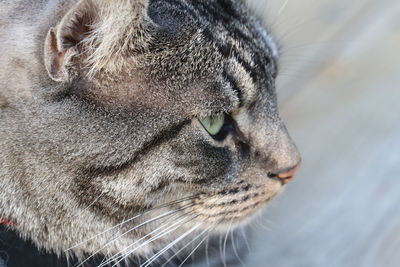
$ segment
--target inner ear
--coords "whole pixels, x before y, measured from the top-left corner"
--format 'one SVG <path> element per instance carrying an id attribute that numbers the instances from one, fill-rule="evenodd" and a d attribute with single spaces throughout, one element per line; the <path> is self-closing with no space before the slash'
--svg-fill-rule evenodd
<path id="1" fill-rule="evenodd" d="M 79 43 L 87 37 L 88 37 L 92 29 L 92 26 L 94 22 L 94 7 L 83 7 L 85 8 L 75 10 L 71 13 L 69 18 L 64 19 L 59 30 L 59 36 L 62 47 L 66 49 L 73 47 L 77 47 Z"/>
<path id="2" fill-rule="evenodd" d="M 89 1 L 82 1 L 68 12 L 57 26 L 49 30 L 45 43 L 44 55 L 45 65 L 49 75 L 54 81 L 62 82 L 67 81 L 72 78 L 69 68 L 72 66 L 71 61 L 73 57 L 78 55 L 81 49 L 79 45 L 83 40 L 89 36 L 92 30 L 91 26 L 94 24 L 96 15 L 96 10 L 95 6 L 91 5 Z"/>
<path id="3" fill-rule="evenodd" d="M 46 68 L 50 77 L 56 81 L 69 81 L 73 79 L 75 75 L 83 75 L 81 67 L 86 66 L 86 74 L 90 73 L 93 74 L 100 70 L 114 71 L 112 70 L 122 69 L 128 52 L 146 48 L 151 38 L 151 31 L 152 21 L 147 17 L 148 9 L 148 0 L 136 0 L 132 1 L 122 0 L 80 0 L 72 9 L 68 11 L 58 25 L 49 31 L 45 45 L 45 60 Z"/>

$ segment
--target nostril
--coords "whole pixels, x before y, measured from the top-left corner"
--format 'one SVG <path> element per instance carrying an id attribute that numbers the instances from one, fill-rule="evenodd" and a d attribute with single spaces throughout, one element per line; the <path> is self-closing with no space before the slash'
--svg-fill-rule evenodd
<path id="1" fill-rule="evenodd" d="M 280 180 L 283 184 L 285 184 L 291 181 L 297 173 L 300 167 L 300 163 L 299 163 L 293 167 L 284 169 L 275 173 L 268 173 L 268 177 L 271 178 L 276 178 Z"/>

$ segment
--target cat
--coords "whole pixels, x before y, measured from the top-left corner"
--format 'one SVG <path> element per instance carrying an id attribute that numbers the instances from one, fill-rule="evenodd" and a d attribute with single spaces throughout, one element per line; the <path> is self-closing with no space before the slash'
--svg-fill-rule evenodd
<path id="1" fill-rule="evenodd" d="M 0 99 L 0 218 L 14 231 L 40 248 L 60 255 L 77 257 L 82 265 L 97 255 L 107 256 L 110 263 L 136 258 L 149 265 L 161 259 L 167 259 L 191 240 L 197 242 L 203 241 L 209 235 L 223 234 L 247 222 L 283 189 L 285 184 L 292 179 L 300 165 L 300 156 L 278 113 L 275 82 L 278 71 L 279 49 L 271 36 L 244 1 L 230 0 L 22 0 L 0 2 L 0 46 L 1 50 Z"/>

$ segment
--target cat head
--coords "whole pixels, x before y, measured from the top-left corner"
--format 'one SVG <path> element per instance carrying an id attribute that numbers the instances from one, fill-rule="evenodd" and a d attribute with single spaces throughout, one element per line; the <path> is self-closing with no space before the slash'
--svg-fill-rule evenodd
<path id="1" fill-rule="evenodd" d="M 179 228 L 170 233 L 178 235 L 194 227 L 201 229 L 224 229 L 228 225 L 238 225 L 244 222 L 273 198 L 293 176 L 300 162 L 299 154 L 278 114 L 274 83 L 278 69 L 277 48 L 267 32 L 241 1 L 225 0 L 195 1 L 176 1 L 80 0 L 48 32 L 44 46 L 44 64 L 48 77 L 30 110 L 25 112 L 30 124 L 31 142 L 39 144 L 29 155 L 42 171 L 39 179 L 55 191 L 38 206 L 50 203 L 59 209 L 52 214 L 45 214 L 50 230 L 62 232 L 74 225 L 74 233 L 62 240 L 64 249 L 127 219 L 123 229 L 128 230 L 147 221 L 146 225 L 130 231 L 124 238 L 136 239 L 155 230 L 160 225 L 179 221 Z M 85 244 L 74 250 L 93 251 L 98 249 L 96 241 L 92 240 L 92 247 Z M 59 212 L 70 213 L 72 209 L 84 216 L 85 220 L 78 216 L 66 216 Z M 157 242 L 167 242 L 170 235 L 158 238 Z M 39 183 L 29 190 L 36 191 L 41 187 Z"/>

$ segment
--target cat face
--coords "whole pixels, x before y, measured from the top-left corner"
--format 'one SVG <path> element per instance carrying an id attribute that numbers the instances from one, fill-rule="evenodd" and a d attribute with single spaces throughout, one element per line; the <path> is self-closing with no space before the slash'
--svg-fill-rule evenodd
<path id="1" fill-rule="evenodd" d="M 161 243 L 192 229 L 225 229 L 229 225 L 238 225 L 246 221 L 276 195 L 293 175 L 300 161 L 299 155 L 278 114 L 274 84 L 277 73 L 277 52 L 274 43 L 258 21 L 240 1 L 140 1 L 136 4 L 122 1 L 108 2 L 82 0 L 47 34 L 44 63 L 53 82 L 47 82 L 44 90 L 38 93 L 41 99 L 26 112 L 28 119 L 35 110 L 35 119 L 31 122 L 32 140 L 40 145 L 32 154 L 43 173 L 42 181 L 60 192 L 53 192 L 61 201 L 46 200 L 67 211 L 72 207 L 80 214 L 86 214 L 88 221 L 81 221 L 72 216 L 68 217 L 57 214 L 60 225 L 72 225 L 80 229 L 81 240 L 64 238 L 66 246 L 71 246 L 127 219 L 120 229 L 130 231 L 123 236 L 129 240 L 135 240 L 155 230 L 161 225 L 176 223 L 177 229 L 156 240 Z M 76 248 L 88 252 L 98 249 L 94 240 L 92 246 Z M 117 253 L 127 246 L 115 244 Z M 51 225 L 54 221 L 51 214 L 46 214 Z M 134 228 L 142 223 L 146 226 Z"/>

